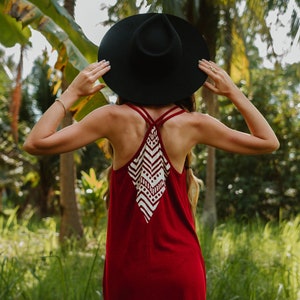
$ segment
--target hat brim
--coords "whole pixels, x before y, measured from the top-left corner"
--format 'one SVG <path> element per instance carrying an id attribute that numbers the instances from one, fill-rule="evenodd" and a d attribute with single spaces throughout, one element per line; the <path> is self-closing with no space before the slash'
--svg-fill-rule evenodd
<path id="1" fill-rule="evenodd" d="M 136 74 L 131 67 L 130 58 L 130 41 L 135 31 L 143 22 L 152 17 L 156 13 L 149 13 L 136 15 L 123 19 L 112 26 L 101 41 L 98 52 L 98 61 L 105 59 L 110 61 L 111 70 L 103 76 L 104 81 L 111 90 L 124 99 L 137 103 L 147 105 L 163 105 L 175 102 L 190 96 L 203 85 L 207 78 L 207 74 L 198 69 L 198 61 L 203 58 L 209 60 L 209 52 L 205 40 L 196 28 L 181 18 L 171 15 L 166 15 L 180 37 L 182 45 L 182 57 L 167 76 L 161 76 L 161 70 L 157 70 L 160 79 L 147 76 L 147 70 L 144 70 L 144 74 Z"/>

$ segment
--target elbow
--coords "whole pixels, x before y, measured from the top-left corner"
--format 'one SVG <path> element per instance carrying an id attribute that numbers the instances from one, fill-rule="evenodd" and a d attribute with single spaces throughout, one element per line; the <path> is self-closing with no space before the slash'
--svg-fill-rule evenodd
<path id="1" fill-rule="evenodd" d="M 26 140 L 25 141 L 23 145 L 23 150 L 32 155 L 38 155 L 40 154 L 37 147 L 35 146 L 33 142 L 32 142 L 28 139 Z"/>
<path id="2" fill-rule="evenodd" d="M 280 144 L 277 138 L 274 138 L 273 140 L 268 143 L 268 145 L 265 150 L 265 153 L 271 153 L 279 149 L 280 145 Z"/>
<path id="3" fill-rule="evenodd" d="M 280 147 L 280 143 L 277 139 L 277 142 L 275 144 L 272 152 L 278 150 Z"/>
<path id="4" fill-rule="evenodd" d="M 278 150 L 280 146 L 280 143 L 277 137 L 275 136 L 272 143 L 272 152 Z"/>
<path id="5" fill-rule="evenodd" d="M 274 146 L 274 150 L 272 151 L 275 151 L 279 149 L 280 147 L 280 142 L 278 140 L 277 138 Z"/>

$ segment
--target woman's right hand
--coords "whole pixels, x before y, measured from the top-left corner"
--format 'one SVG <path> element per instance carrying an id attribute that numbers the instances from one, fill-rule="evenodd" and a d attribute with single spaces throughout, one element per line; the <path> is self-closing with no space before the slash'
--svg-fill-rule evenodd
<path id="1" fill-rule="evenodd" d="M 228 74 L 214 62 L 205 60 L 204 59 L 200 61 L 198 65 L 200 69 L 204 72 L 211 78 L 213 82 L 207 81 L 204 84 L 205 88 L 206 87 L 214 93 L 219 95 L 223 95 L 230 98 L 232 93 L 237 91 L 238 89 Z"/>

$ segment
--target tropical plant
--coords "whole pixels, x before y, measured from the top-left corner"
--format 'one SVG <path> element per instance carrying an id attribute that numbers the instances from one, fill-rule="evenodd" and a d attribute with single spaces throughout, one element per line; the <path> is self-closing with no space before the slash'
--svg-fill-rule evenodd
<path id="1" fill-rule="evenodd" d="M 65 85 L 73 79 L 79 71 L 88 64 L 88 60 L 95 61 L 97 47 L 91 43 L 84 35 L 77 24 L 73 20 L 71 15 L 55 1 L 48 2 L 42 1 L 16 1 L 6 1 L 5 9 L 14 17 L 22 22 L 23 26 L 29 25 L 43 33 L 48 40 L 56 49 L 58 53 L 56 68 L 62 72 L 65 81 Z M 62 215 L 61 232 L 60 236 L 62 241 L 67 237 L 71 235 L 83 236 L 83 231 L 77 209 L 76 198 L 74 187 L 76 173 L 73 154 L 68 153 L 61 156 L 61 199 Z M 105 97 L 100 93 L 80 101 L 72 107 L 72 114 L 75 119 L 80 119 L 92 110 L 101 105 L 107 103 Z M 74 10 L 74 1 L 66 1 L 66 6 Z M 66 125 L 72 121 L 72 117 L 69 112 L 68 119 L 65 119 Z M 43 13 L 47 12 L 47 16 Z M 3 3 L 0 8 L 3 8 Z"/>
<path id="2" fill-rule="evenodd" d="M 81 172 L 82 177 L 80 182 L 81 188 L 81 194 L 79 200 L 79 204 L 83 215 L 85 220 L 85 224 L 92 222 L 91 224 L 94 229 L 98 228 L 99 224 L 101 218 L 106 217 L 106 211 L 107 213 L 105 198 L 104 198 L 107 187 L 107 182 L 106 178 L 102 178 L 98 179 L 94 168 L 90 168 L 89 173 L 82 171 Z"/>
<path id="3" fill-rule="evenodd" d="M 272 124 L 280 142 L 281 146 L 276 152 L 270 155 L 248 156 L 242 156 L 218 152 L 217 157 L 219 162 L 217 171 L 218 185 L 217 192 L 219 196 L 218 209 L 221 219 L 234 216 L 239 219 L 249 219 L 256 215 L 266 220 L 289 218 L 300 213 L 299 192 L 300 179 L 299 175 L 300 167 L 300 147 L 298 133 L 300 124 L 299 113 L 300 102 L 299 95 L 299 82 L 295 81 L 300 63 L 284 67 L 279 67 L 274 70 L 264 69 L 251 72 L 256 84 L 252 88 L 253 102 Z M 227 101 L 223 101 L 222 114 L 222 121 L 241 130 L 246 130 L 246 125 L 240 117 L 238 112 L 234 111 Z"/>
<path id="4" fill-rule="evenodd" d="M 14 44 L 4 35 L 0 36 L 0 43 L 6 46 L 11 46 L 16 43 L 25 43 L 29 39 L 31 30 L 37 30 L 42 33 L 57 52 L 58 56 L 55 68 L 63 72 L 66 80 L 69 84 L 79 72 L 90 63 L 96 61 L 97 57 L 97 46 L 90 42 L 68 12 L 55 0 L 32 1 L 20 0 L 8 0 L 0 2 L 0 14 L 7 24 L 9 22 L 15 24 L 10 27 L 11 33 L 21 37 L 17 40 L 13 40 Z M 106 99 L 102 93 L 96 93 L 98 94 L 79 100 L 71 110 L 75 119 L 80 119 L 89 112 L 97 107 L 107 103 Z M 25 29 L 21 31 L 22 25 Z"/>
<path id="5" fill-rule="evenodd" d="M 0 69 L 0 131 L 1 129 L 0 143 L 0 210 L 2 210 L 2 201 L 5 201 L 6 206 L 15 205 L 20 205 L 26 196 L 26 193 L 24 187 L 27 182 L 27 176 L 31 169 L 31 165 L 34 163 L 35 159 L 21 151 L 20 142 L 22 142 L 22 138 L 27 130 L 27 126 L 23 121 L 19 122 L 17 134 L 20 137 L 21 141 L 14 139 L 11 126 L 11 115 L 9 114 L 10 100 L 10 93 L 13 88 L 13 82 L 12 78 L 14 73 L 16 70 L 16 66 L 12 63 L 11 58 L 3 59 L 1 52 L 0 54 L 2 62 L 1 66 L 6 68 Z"/>

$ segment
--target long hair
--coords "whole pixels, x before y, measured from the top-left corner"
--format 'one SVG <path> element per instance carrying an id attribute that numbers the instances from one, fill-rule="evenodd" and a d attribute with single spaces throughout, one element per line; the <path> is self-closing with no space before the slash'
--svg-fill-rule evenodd
<path id="1" fill-rule="evenodd" d="M 203 182 L 195 176 L 191 167 L 193 154 L 191 150 L 186 157 L 184 166 L 186 170 L 186 177 L 187 191 L 188 197 L 191 207 L 194 217 L 195 215 L 200 191 L 200 187 L 203 187 Z M 195 98 L 194 95 L 183 99 L 179 101 L 175 102 L 175 104 L 189 112 L 197 111 L 196 110 Z M 106 151 L 110 154 L 111 158 L 113 154 L 113 149 L 109 141 L 106 147 Z M 116 104 L 120 105 L 131 101 L 118 97 Z M 108 209 L 109 203 L 109 183 L 108 188 L 105 194 L 106 205 Z M 110 180 L 112 166 L 107 169 L 107 177 L 108 183 Z"/>

